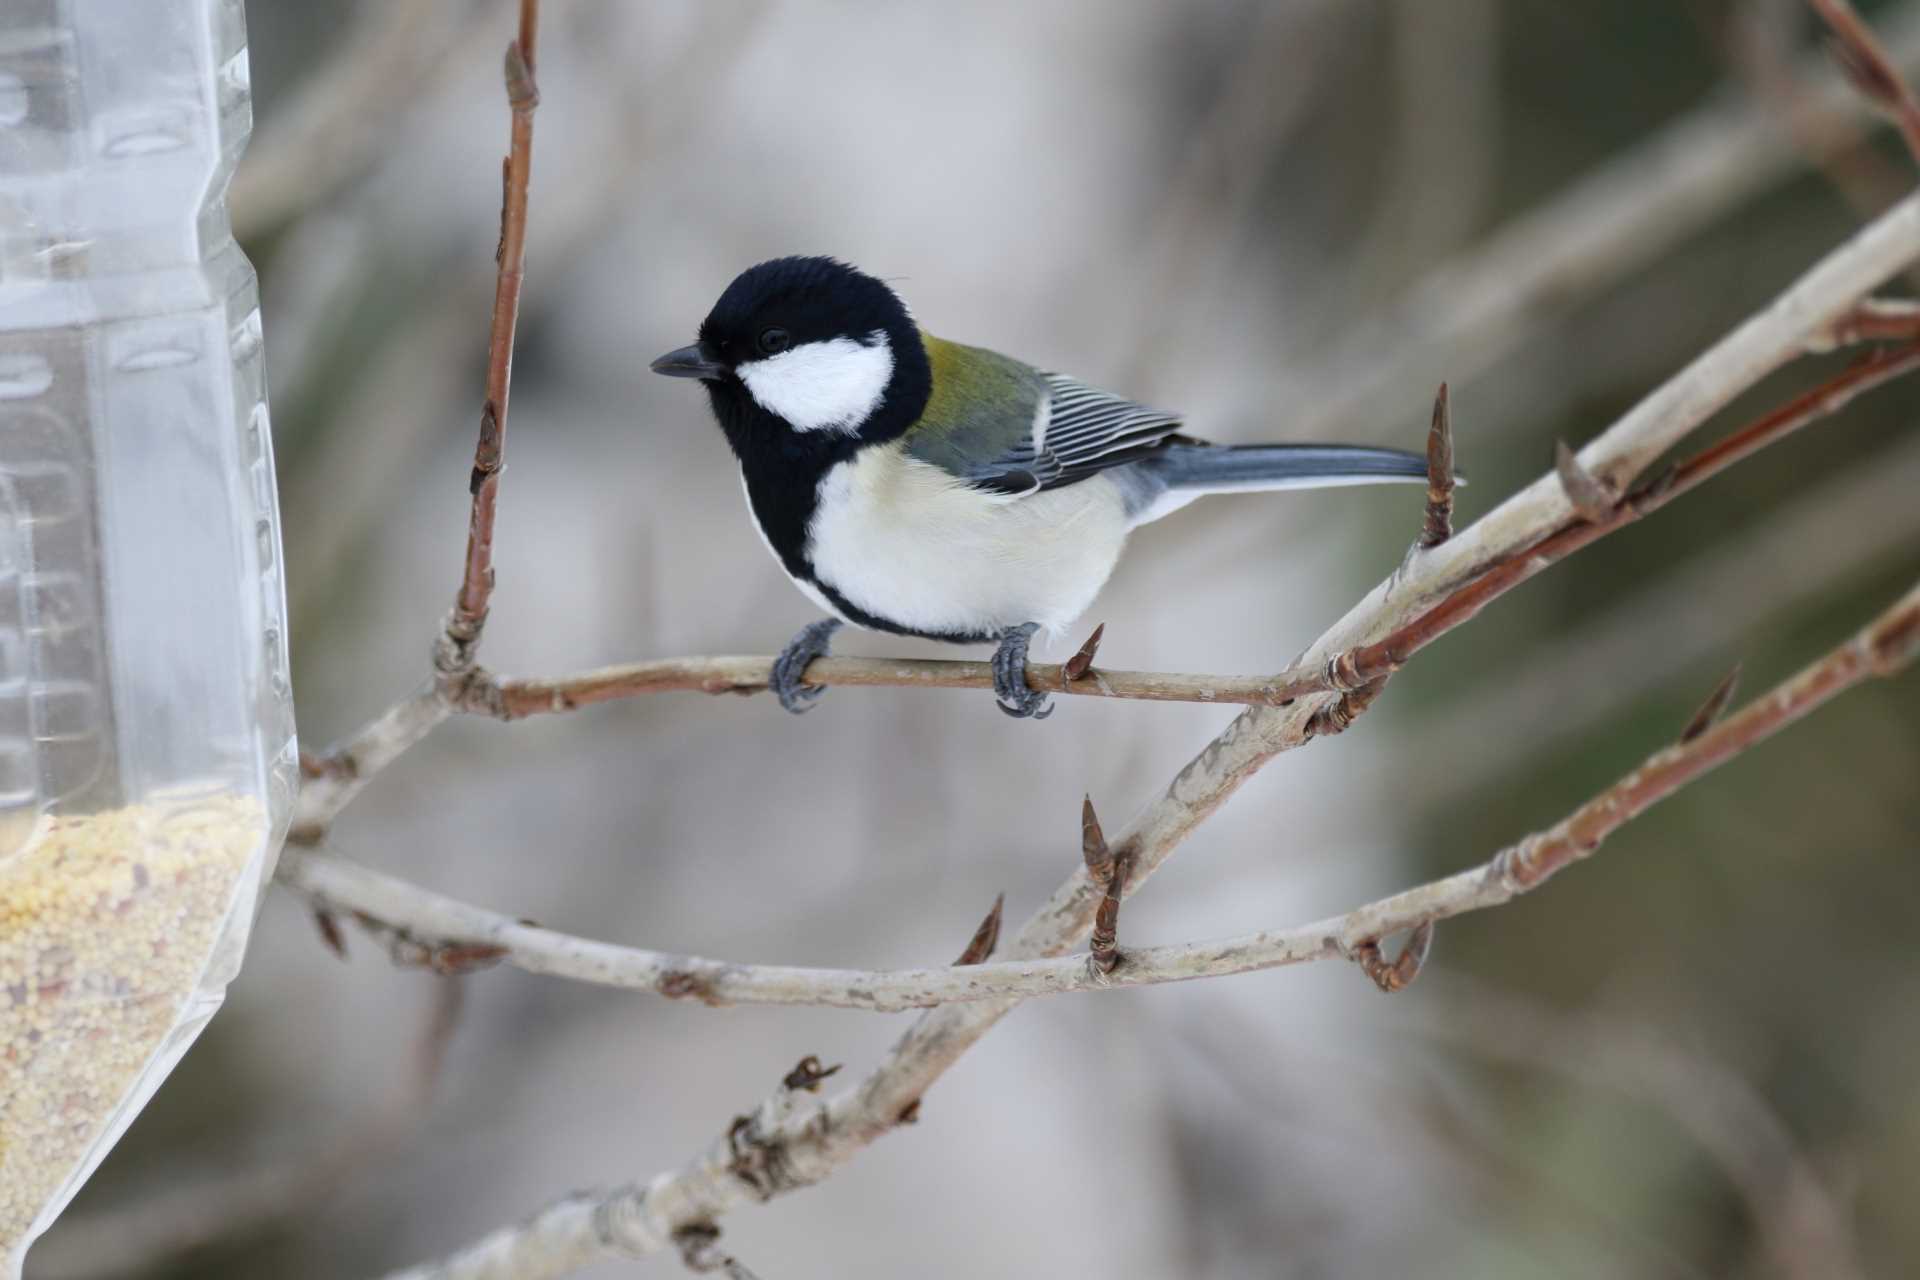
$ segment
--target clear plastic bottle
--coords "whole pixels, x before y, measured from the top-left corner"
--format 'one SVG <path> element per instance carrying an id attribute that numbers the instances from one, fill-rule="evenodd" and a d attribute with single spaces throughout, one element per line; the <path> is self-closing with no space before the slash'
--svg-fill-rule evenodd
<path id="1" fill-rule="evenodd" d="M 252 122 L 242 0 L 3 0 L 0 4 L 0 1264 L 17 1276 L 26 1247 L 54 1219 L 221 1003 L 281 840 L 297 781 L 275 499 L 255 276 L 231 235 L 224 192 Z"/>

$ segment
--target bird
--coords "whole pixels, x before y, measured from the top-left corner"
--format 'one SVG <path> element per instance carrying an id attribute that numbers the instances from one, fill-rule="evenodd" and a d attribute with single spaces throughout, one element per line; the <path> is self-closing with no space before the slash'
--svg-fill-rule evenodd
<path id="1" fill-rule="evenodd" d="M 1116 565 L 1130 532 L 1208 494 L 1427 480 L 1425 457 L 1396 449 L 1326 444 L 1218 445 L 1184 433 L 1183 418 L 987 349 L 941 339 L 921 327 L 890 284 L 829 256 L 789 256 L 752 265 L 729 283 L 698 328 L 696 341 L 651 361 L 656 374 L 699 380 L 739 468 L 750 514 L 768 549 L 800 591 L 829 616 L 800 630 L 774 662 L 768 682 L 786 711 L 803 713 L 824 690 L 801 679 L 810 661 L 826 654 L 840 625 L 964 644 L 996 644 L 992 667 L 997 705 L 1015 718 L 1046 718 L 1049 698 L 1026 684 L 1027 649 L 1037 631 L 1058 635 L 1088 608 Z"/>

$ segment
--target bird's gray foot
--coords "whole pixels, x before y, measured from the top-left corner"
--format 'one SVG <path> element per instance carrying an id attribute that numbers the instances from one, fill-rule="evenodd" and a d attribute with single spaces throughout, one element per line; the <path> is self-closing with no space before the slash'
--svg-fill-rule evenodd
<path id="1" fill-rule="evenodd" d="M 1027 655 L 1031 637 L 1038 631 L 1038 624 L 1030 622 L 1004 630 L 998 648 L 991 661 L 998 707 L 1011 717 L 1045 719 L 1053 709 L 1046 694 L 1031 689 L 1026 682 Z"/>
<path id="2" fill-rule="evenodd" d="M 782 707 L 790 713 L 801 714 L 810 709 L 812 703 L 825 692 L 825 687 L 802 683 L 802 676 L 812 660 L 829 654 L 832 637 L 842 624 L 839 619 L 827 618 L 805 626 L 774 661 L 768 685 L 778 698 Z"/>

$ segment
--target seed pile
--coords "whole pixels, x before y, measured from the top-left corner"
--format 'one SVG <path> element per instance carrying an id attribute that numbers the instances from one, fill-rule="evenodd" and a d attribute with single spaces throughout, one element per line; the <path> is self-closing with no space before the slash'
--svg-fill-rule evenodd
<path id="1" fill-rule="evenodd" d="M 28 847 L 0 865 L 0 1257 L 19 1247 L 44 1205 L 61 1190 L 173 1028 L 184 1003 L 196 987 L 229 909 L 236 881 L 264 840 L 265 819 L 254 801 L 229 795 L 196 799 L 192 806 L 145 806 L 44 820 Z"/>

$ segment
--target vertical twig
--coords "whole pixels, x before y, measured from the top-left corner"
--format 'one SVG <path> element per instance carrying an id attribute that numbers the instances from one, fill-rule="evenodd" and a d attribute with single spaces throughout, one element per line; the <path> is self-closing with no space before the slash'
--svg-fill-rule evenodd
<path id="1" fill-rule="evenodd" d="M 518 37 L 505 52 L 505 82 L 511 113 L 510 148 L 503 165 L 503 193 L 500 236 L 496 254 L 498 267 L 489 341 L 485 399 L 470 481 L 471 509 L 463 578 L 435 664 L 445 677 L 465 677 L 473 668 L 474 656 L 487 616 L 494 583 L 492 551 L 500 468 L 503 460 L 510 391 L 513 347 L 523 279 L 534 112 L 540 100 L 534 72 L 539 0 L 521 0 Z"/>

